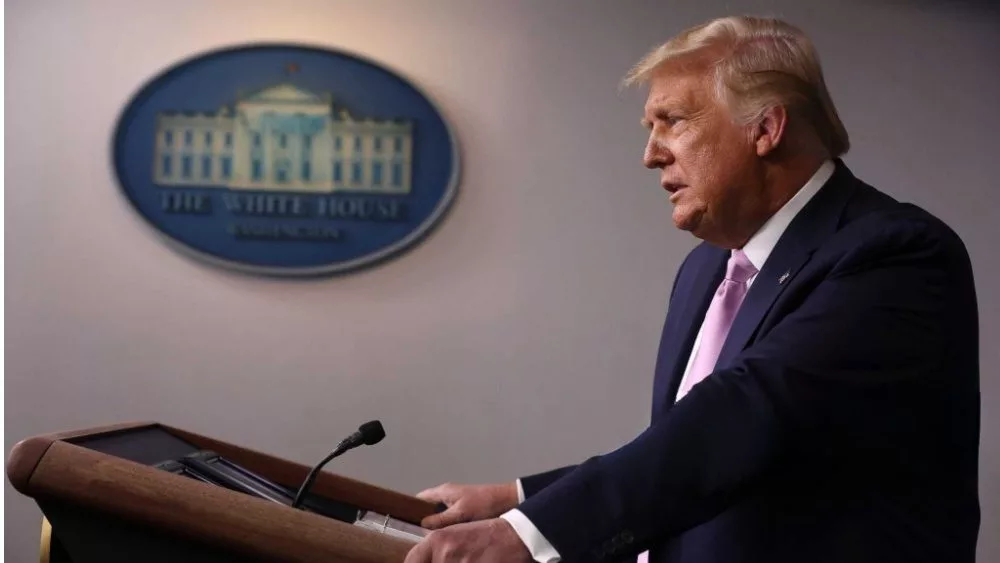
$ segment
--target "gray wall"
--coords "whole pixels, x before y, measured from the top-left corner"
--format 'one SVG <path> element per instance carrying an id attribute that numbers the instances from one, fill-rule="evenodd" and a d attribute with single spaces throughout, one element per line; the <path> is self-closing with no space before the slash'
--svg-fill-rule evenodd
<path id="1" fill-rule="evenodd" d="M 634 59 L 681 28 L 728 11 L 781 14 L 811 32 L 822 54 L 830 87 L 855 144 L 846 160 L 856 173 L 895 196 L 921 204 L 953 225 L 966 241 L 975 265 L 981 302 L 983 390 L 982 493 L 985 532 L 1000 528 L 1000 384 L 1000 297 L 988 292 L 999 273 L 994 245 L 1000 234 L 996 177 L 999 17 L 976 4 L 748 2 L 407 2 L 7 1 L 6 6 L 6 450 L 27 435 L 132 419 L 159 420 L 311 464 L 362 420 L 380 416 L 389 431 L 384 443 L 337 460 L 336 471 L 409 492 L 447 480 L 493 482 L 613 449 L 645 425 L 657 340 L 669 285 L 683 255 L 696 241 L 671 227 L 669 205 L 653 173 L 642 169 L 641 92 L 617 93 L 617 82 Z M 458 132 L 465 160 L 461 195 L 444 224 L 422 246 L 384 266 L 346 277 L 308 282 L 275 281 L 225 273 L 192 262 L 162 245 L 118 194 L 109 164 L 109 140 L 117 113 L 139 86 L 161 69 L 198 51 L 253 40 L 293 40 L 345 48 L 373 57 L 409 77 L 437 101 Z M 5 539 L 11 561 L 35 560 L 40 513 L 7 485 Z M 981 561 L 1000 561 L 1000 536 L 982 534 Z"/>

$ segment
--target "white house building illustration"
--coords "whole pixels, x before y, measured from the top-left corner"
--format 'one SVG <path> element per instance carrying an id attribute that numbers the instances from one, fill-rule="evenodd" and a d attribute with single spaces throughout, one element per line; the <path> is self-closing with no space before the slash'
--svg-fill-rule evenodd
<path id="1" fill-rule="evenodd" d="M 153 178 L 156 184 L 163 186 L 189 186 L 255 190 L 322 193 L 345 191 L 387 194 L 407 194 L 411 190 L 412 123 L 408 121 L 357 119 L 345 110 L 335 110 L 331 95 L 322 97 L 288 84 L 270 87 L 237 101 L 232 111 L 228 106 L 213 114 L 160 113 L 157 117 Z"/>

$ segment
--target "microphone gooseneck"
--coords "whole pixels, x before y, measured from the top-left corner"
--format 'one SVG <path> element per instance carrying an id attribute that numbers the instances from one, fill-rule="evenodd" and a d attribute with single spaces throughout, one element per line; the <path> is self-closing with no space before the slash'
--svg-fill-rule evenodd
<path id="1" fill-rule="evenodd" d="M 353 448 L 363 445 L 374 445 L 381 441 L 385 436 L 384 428 L 378 420 L 374 420 L 362 424 L 359 429 L 338 444 L 337 448 L 311 469 L 305 480 L 300 487 L 292 504 L 292 508 L 299 508 L 305 496 L 315 480 L 320 470 L 334 458 Z"/>

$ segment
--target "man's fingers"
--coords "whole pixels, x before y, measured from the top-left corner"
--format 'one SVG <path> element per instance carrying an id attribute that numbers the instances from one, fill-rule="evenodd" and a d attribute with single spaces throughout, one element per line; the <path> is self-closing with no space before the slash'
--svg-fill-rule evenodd
<path id="1" fill-rule="evenodd" d="M 428 541 L 422 541 L 414 546 L 408 553 L 403 563 L 431 563 L 433 554 L 432 547 Z"/>
<path id="2" fill-rule="evenodd" d="M 502 521 L 484 521 L 457 525 L 444 530 L 434 531 L 422 540 L 418 547 L 411 549 L 404 563 L 531 563 L 531 554 L 510 525 Z"/>
<path id="3" fill-rule="evenodd" d="M 427 501 L 440 501 L 439 487 L 434 487 L 418 492 L 415 496 L 420 499 Z"/>
<path id="4" fill-rule="evenodd" d="M 442 500 L 439 491 L 437 487 L 421 491 L 415 495 L 419 499 L 431 502 L 439 502 Z"/>
<path id="5" fill-rule="evenodd" d="M 433 530 L 442 527 L 443 521 L 442 517 L 445 513 L 441 513 L 428 516 L 422 519 L 420 526 L 424 528 Z"/>
<path id="6" fill-rule="evenodd" d="M 446 483 L 438 486 L 423 490 L 415 495 L 419 499 L 431 502 L 441 502 L 449 504 L 454 496 L 454 486 Z"/>
<path id="7" fill-rule="evenodd" d="M 454 506 L 443 512 L 427 516 L 421 522 L 421 526 L 428 529 L 437 529 L 466 521 L 468 519 L 461 510 Z"/>

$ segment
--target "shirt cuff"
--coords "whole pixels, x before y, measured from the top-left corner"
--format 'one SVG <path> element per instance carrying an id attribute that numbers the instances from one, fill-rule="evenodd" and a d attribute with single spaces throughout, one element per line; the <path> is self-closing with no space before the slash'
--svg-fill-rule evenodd
<path id="1" fill-rule="evenodd" d="M 561 558 L 557 551 L 545 538 L 533 523 L 523 513 L 515 508 L 499 516 L 510 524 L 518 536 L 528 549 L 534 561 L 538 563 L 559 563 Z"/>
<path id="2" fill-rule="evenodd" d="M 525 502 L 525 495 L 522 482 L 519 477 L 516 481 L 517 492 L 518 496 L 518 504 Z"/>

